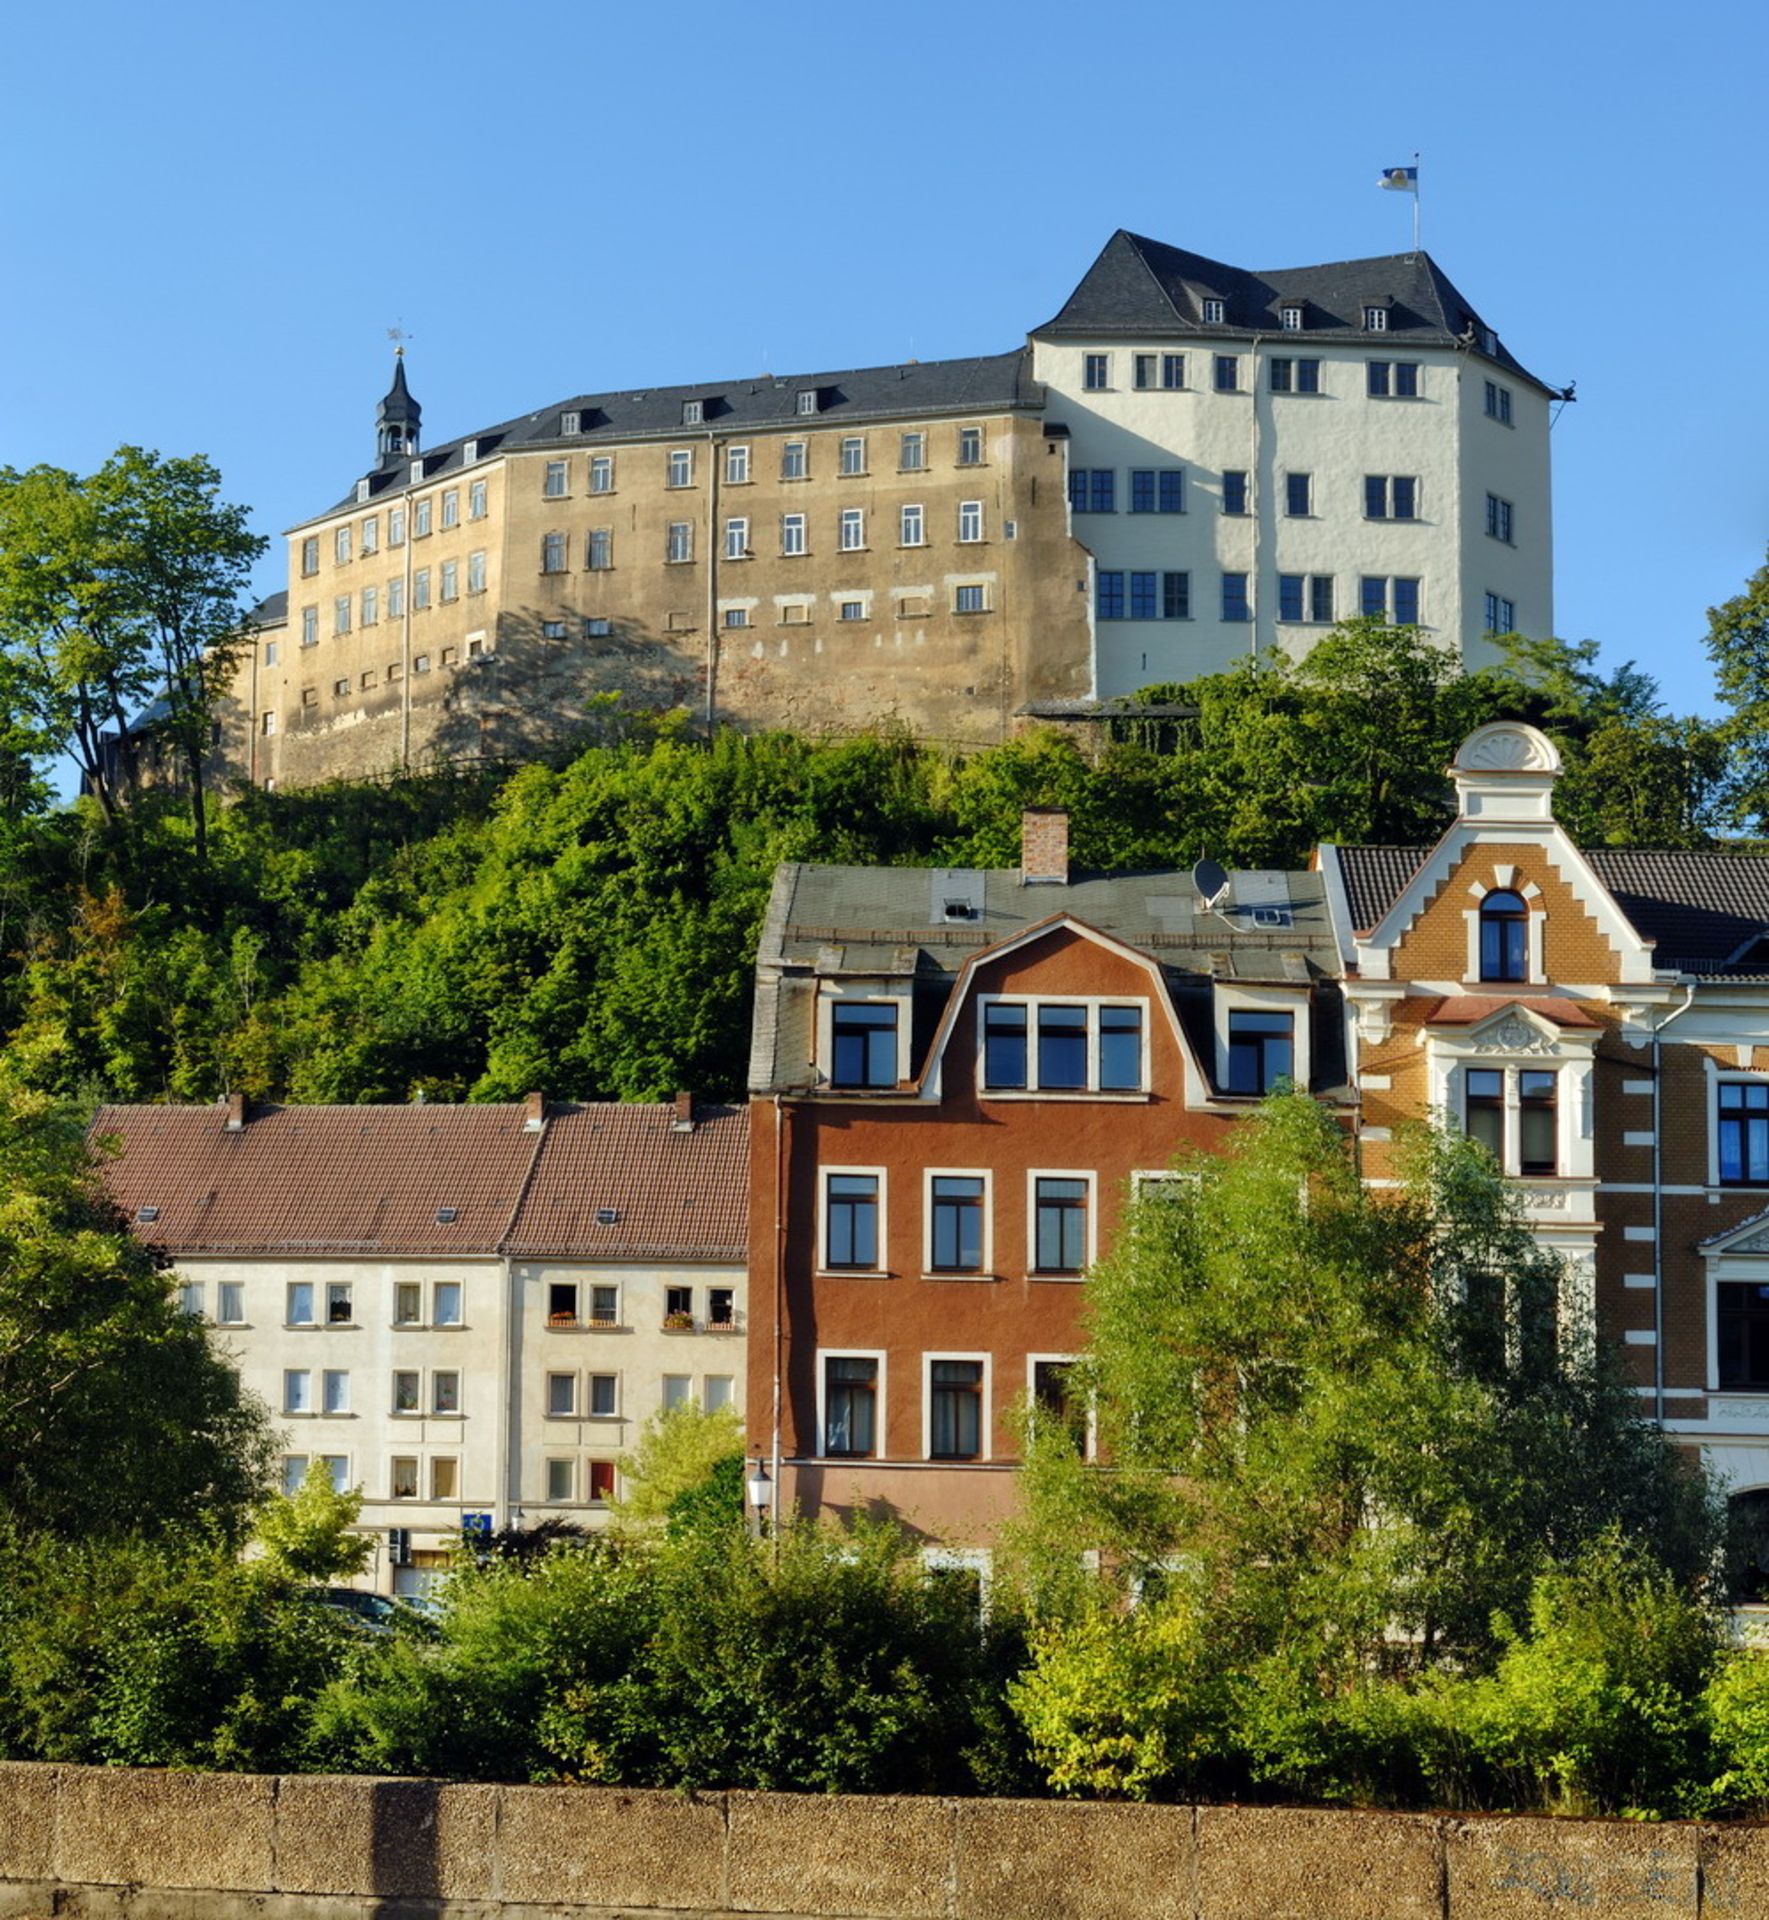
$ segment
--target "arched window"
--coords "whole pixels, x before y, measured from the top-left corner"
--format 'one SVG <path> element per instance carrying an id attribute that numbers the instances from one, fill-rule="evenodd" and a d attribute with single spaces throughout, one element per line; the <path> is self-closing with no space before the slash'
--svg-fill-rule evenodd
<path id="1" fill-rule="evenodd" d="M 1528 978 L 1527 947 L 1528 910 L 1523 897 L 1511 890 L 1495 890 L 1486 895 L 1480 907 L 1480 979 L 1484 981 L 1524 981 Z"/>

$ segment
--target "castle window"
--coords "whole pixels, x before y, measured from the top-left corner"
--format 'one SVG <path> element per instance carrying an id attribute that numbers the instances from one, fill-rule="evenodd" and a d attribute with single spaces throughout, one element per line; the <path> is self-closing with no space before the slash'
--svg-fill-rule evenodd
<path id="1" fill-rule="evenodd" d="M 1522 897 L 1507 888 L 1487 893 L 1479 910 L 1480 940 L 1480 979 L 1484 981 L 1524 981 L 1527 977 L 1527 939 L 1528 909 Z"/>
<path id="2" fill-rule="evenodd" d="M 1304 324 L 1304 310 L 1300 304 L 1286 304 L 1280 310 L 1280 320 L 1282 331 L 1301 331 Z"/>
<path id="3" fill-rule="evenodd" d="M 1373 332 L 1386 332 L 1388 322 L 1388 312 L 1386 306 L 1371 304 L 1363 308 L 1364 329 Z"/>
<path id="4" fill-rule="evenodd" d="M 1202 303 L 1202 323 L 1209 326 L 1219 326 L 1225 323 L 1225 302 L 1219 298 L 1205 298 Z"/>

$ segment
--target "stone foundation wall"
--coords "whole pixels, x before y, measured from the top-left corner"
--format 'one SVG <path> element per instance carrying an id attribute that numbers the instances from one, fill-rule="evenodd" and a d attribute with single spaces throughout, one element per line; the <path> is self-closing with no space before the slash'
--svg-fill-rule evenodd
<path id="1" fill-rule="evenodd" d="M 579 1789 L 355 1778 L 234 1776 L 0 1764 L 0 1920 L 90 1915 L 92 1920 L 375 1920 L 392 1913 L 439 1920 L 517 1920 L 663 1913 L 691 1920 L 797 1916 L 802 1920 L 1516 1920 L 1550 1914 L 1593 1920 L 1754 1920 L 1769 1912 L 1769 1827 L 1458 1817 L 1221 1806 L 1187 1807 Z"/>

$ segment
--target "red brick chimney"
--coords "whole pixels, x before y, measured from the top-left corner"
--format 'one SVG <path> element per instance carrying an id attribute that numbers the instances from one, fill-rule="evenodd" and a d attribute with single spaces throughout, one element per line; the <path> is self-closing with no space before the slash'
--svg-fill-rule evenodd
<path id="1" fill-rule="evenodd" d="M 1026 885 L 1067 885 L 1069 877 L 1069 816 L 1066 809 L 1051 807 L 1028 808 L 1022 812 L 1022 841 L 1021 884 Z"/>
<path id="2" fill-rule="evenodd" d="M 537 1132 L 543 1130 L 546 1114 L 546 1097 L 543 1091 L 530 1091 L 525 1098 L 524 1130 Z"/>
<path id="3" fill-rule="evenodd" d="M 230 1092 L 226 1098 L 226 1131 L 243 1131 L 246 1125 L 247 1109 L 246 1095 L 241 1092 Z"/>
<path id="4" fill-rule="evenodd" d="M 694 1094 L 690 1091 L 678 1091 L 675 1097 L 672 1130 L 690 1132 L 694 1130 L 696 1124 Z"/>

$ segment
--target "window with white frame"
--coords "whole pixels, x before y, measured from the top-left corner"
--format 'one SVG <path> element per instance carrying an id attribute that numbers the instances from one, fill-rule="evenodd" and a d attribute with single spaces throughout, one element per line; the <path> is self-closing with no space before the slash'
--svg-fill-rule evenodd
<path id="1" fill-rule="evenodd" d="M 459 598 L 459 562 L 451 558 L 441 562 L 439 573 L 439 598 L 446 604 Z M 556 540 L 558 544 L 558 566 L 544 566 L 543 571 L 563 571 L 565 563 L 564 556 L 564 534 L 547 536 L 549 540 Z"/>
<path id="2" fill-rule="evenodd" d="M 308 648 L 318 643 L 318 627 L 319 609 L 315 606 L 304 607 L 302 614 L 302 632 L 301 645 Z"/>
<path id="3" fill-rule="evenodd" d="M 1110 385 L 1110 354 L 1102 352 L 1083 354 L 1083 386 L 1085 390 L 1107 390 Z"/>
<path id="4" fill-rule="evenodd" d="M 981 1084 L 984 1092 L 1132 1093 L 1146 1089 L 1146 1002 L 1068 1001 L 986 997 L 981 1000 Z"/>
<path id="5" fill-rule="evenodd" d="M 1363 310 L 1364 330 L 1374 332 L 1386 332 L 1388 324 L 1388 311 L 1386 305 L 1376 304 L 1367 304 Z"/>
<path id="6" fill-rule="evenodd" d="M 1227 1089 L 1230 1093 L 1265 1095 L 1281 1080 L 1294 1078 L 1295 1020 L 1293 1013 L 1235 1008 L 1228 1013 Z"/>
<path id="7" fill-rule="evenodd" d="M 457 1370 L 438 1370 L 432 1373 L 431 1386 L 431 1410 L 434 1414 L 446 1416 L 459 1414 L 461 1410 L 460 1377 Z"/>
<path id="8" fill-rule="evenodd" d="M 420 1415 L 423 1411 L 421 1374 L 414 1368 L 394 1371 L 392 1382 L 392 1410 L 395 1415 L 410 1416 Z"/>
<path id="9" fill-rule="evenodd" d="M 177 1293 L 179 1311 L 187 1317 L 201 1317 L 204 1310 L 204 1288 L 201 1282 L 186 1282 L 178 1284 Z"/>
<path id="10" fill-rule="evenodd" d="M 1202 299 L 1202 324 L 1209 326 L 1219 326 L 1225 324 L 1226 305 L 1223 299 L 1214 297 Z"/>
<path id="11" fill-rule="evenodd" d="M 312 1369 L 285 1369 L 283 1376 L 283 1412 L 290 1415 L 307 1414 L 313 1411 L 312 1390 Z"/>
<path id="12" fill-rule="evenodd" d="M 919 472 L 926 468 L 926 437 L 923 431 L 905 431 L 900 436 L 899 470 L 903 472 Z"/>
<path id="13" fill-rule="evenodd" d="M 459 491 L 455 488 L 444 489 L 441 495 L 441 526 L 445 529 L 451 529 L 458 525 L 459 517 Z"/>
<path id="14" fill-rule="evenodd" d="M 864 436 L 852 435 L 842 437 L 839 446 L 838 472 L 843 476 L 859 475 L 866 472 L 866 452 Z"/>
<path id="15" fill-rule="evenodd" d="M 918 547 L 924 544 L 925 534 L 924 510 L 921 504 L 905 504 L 900 507 L 900 545 L 907 547 Z"/>
<path id="16" fill-rule="evenodd" d="M 730 1375 L 708 1375 L 704 1377 L 701 1403 L 706 1412 L 716 1412 L 733 1404 L 734 1380 Z"/>
<path id="17" fill-rule="evenodd" d="M 393 1456 L 389 1463 L 389 1497 L 396 1500 L 417 1498 L 419 1487 L 419 1462 L 417 1456 Z"/>
<path id="18" fill-rule="evenodd" d="M 320 1455 L 321 1463 L 325 1470 L 334 1493 L 345 1494 L 351 1489 L 348 1455 L 336 1454 Z"/>
<path id="19" fill-rule="evenodd" d="M 315 1295 L 313 1285 L 308 1282 L 292 1282 L 286 1286 L 285 1323 L 290 1326 L 303 1326 L 315 1324 Z"/>
<path id="20" fill-rule="evenodd" d="M 1523 895 L 1511 888 L 1496 888 L 1483 895 L 1478 914 L 1479 945 L 1478 976 L 1481 981 L 1522 982 L 1529 978 L 1529 907 Z"/>
<path id="21" fill-rule="evenodd" d="M 575 1461 L 568 1457 L 550 1457 L 545 1462 L 545 1499 L 550 1502 L 571 1502 L 575 1493 Z"/>
<path id="22" fill-rule="evenodd" d="M 341 1415 L 349 1413 L 351 1408 L 350 1375 L 346 1369 L 325 1369 L 322 1378 L 322 1409 L 326 1415 Z"/>
<path id="23" fill-rule="evenodd" d="M 366 627 L 377 624 L 379 616 L 379 595 L 377 587 L 369 586 L 361 590 L 359 615 L 361 626 Z"/>
<path id="24" fill-rule="evenodd" d="M 282 1462 L 282 1492 L 291 1499 L 300 1490 L 309 1467 L 310 1456 L 306 1454 L 286 1454 Z"/>
<path id="25" fill-rule="evenodd" d="M 1717 1084 L 1715 1126 L 1718 1184 L 1732 1186 L 1769 1186 L 1769 1081 L 1722 1081 Z"/>
<path id="26" fill-rule="evenodd" d="M 459 1282 L 439 1282 L 434 1283 L 432 1294 L 432 1325 L 438 1327 L 454 1327 L 462 1324 L 462 1290 Z"/>
<path id="27" fill-rule="evenodd" d="M 1034 1173 L 1029 1177 L 1031 1190 L 1030 1268 L 1034 1274 L 1070 1277 L 1082 1274 L 1092 1258 L 1093 1179 L 1089 1173 Z"/>
<path id="28" fill-rule="evenodd" d="M 350 594 L 336 596 L 334 603 L 334 634 L 338 636 L 349 635 L 352 625 L 352 602 Z"/>
<path id="29" fill-rule="evenodd" d="M 1091 1410 L 1085 1397 L 1078 1391 L 1075 1380 L 1075 1359 L 1066 1355 L 1033 1355 L 1028 1357 L 1027 1406 L 1034 1425 L 1051 1428 L 1068 1434 L 1082 1458 L 1091 1456 Z"/>
<path id="30" fill-rule="evenodd" d="M 984 445 L 983 431 L 980 427 L 966 426 L 958 429 L 956 456 L 956 464 L 961 467 L 974 467 L 983 464 Z"/>
<path id="31" fill-rule="evenodd" d="M 473 594 L 483 593 L 486 589 L 487 573 L 487 554 L 483 549 L 469 553 L 468 560 L 467 591 Z"/>
<path id="32" fill-rule="evenodd" d="M 310 576 L 319 572 L 319 541 L 317 536 L 309 536 L 304 538 L 301 544 L 301 572 L 303 576 Z"/>
<path id="33" fill-rule="evenodd" d="M 797 557 L 806 553 L 806 516 L 802 513 L 784 514 L 781 524 L 781 550 L 783 557 Z"/>
<path id="34" fill-rule="evenodd" d="M 487 516 L 487 483 L 482 478 L 472 481 L 469 488 L 469 519 L 480 520 Z"/>
<path id="35" fill-rule="evenodd" d="M 860 508 L 847 508 L 840 511 L 839 548 L 845 552 L 864 549 L 864 510 Z"/>
<path id="36" fill-rule="evenodd" d="M 569 1372 L 553 1372 L 547 1374 L 545 1384 L 547 1416 L 554 1418 L 575 1417 L 577 1410 L 577 1375 Z"/>
<path id="37" fill-rule="evenodd" d="M 589 1415 L 594 1418 L 612 1418 L 617 1416 L 619 1377 L 617 1373 L 591 1373 L 587 1380 L 587 1407 Z"/>
<path id="38" fill-rule="evenodd" d="M 458 1499 L 458 1462 L 454 1457 L 436 1456 L 430 1461 L 430 1497 L 434 1500 L 448 1501 Z"/>
<path id="39" fill-rule="evenodd" d="M 828 1458 L 873 1458 L 878 1454 L 880 1441 L 883 1356 L 875 1353 L 822 1353 L 819 1380 L 821 1453 Z"/>
<path id="40" fill-rule="evenodd" d="M 429 568 L 419 568 L 413 573 L 412 589 L 412 601 L 414 611 L 427 610 L 431 603 L 431 576 Z"/>
<path id="41" fill-rule="evenodd" d="M 245 1319 L 243 1282 L 220 1282 L 217 1291 L 217 1321 L 223 1325 L 241 1325 Z"/>
<path id="42" fill-rule="evenodd" d="M 690 447 L 669 450 L 666 466 L 666 485 L 671 488 L 684 488 L 693 484 L 693 451 Z"/>
<path id="43" fill-rule="evenodd" d="M 334 541 L 334 552 L 335 564 L 343 564 L 351 561 L 352 537 L 350 526 L 346 525 L 335 528 Z"/>
<path id="44" fill-rule="evenodd" d="M 959 584 L 954 589 L 953 611 L 958 614 L 981 614 L 988 611 L 987 589 L 982 583 L 972 584 Z"/>
<path id="45" fill-rule="evenodd" d="M 824 1169 L 821 1190 L 822 1220 L 821 1242 L 823 1267 L 830 1271 L 879 1271 L 882 1263 L 883 1233 L 883 1175 L 881 1170 L 853 1169 Z"/>
<path id="46" fill-rule="evenodd" d="M 940 1356 L 926 1356 L 926 1457 L 932 1460 L 965 1461 L 985 1459 L 988 1453 L 988 1361 L 980 1356 Z"/>
<path id="47" fill-rule="evenodd" d="M 588 532 L 586 543 L 586 565 L 589 570 L 598 571 L 609 570 L 612 566 L 612 528 L 595 528 Z"/>
<path id="48" fill-rule="evenodd" d="M 899 1075 L 898 1041 L 899 1011 L 896 1003 L 839 998 L 830 1003 L 830 1084 L 835 1087 L 867 1088 L 896 1087 Z"/>
<path id="49" fill-rule="evenodd" d="M 614 456 L 605 454 L 592 457 L 589 478 L 589 491 L 593 494 L 605 494 L 613 491 L 615 483 L 615 469 Z"/>
<path id="50" fill-rule="evenodd" d="M 662 1378 L 661 1387 L 662 1406 L 667 1411 L 686 1407 L 694 1401 L 693 1377 L 689 1375 L 664 1374 Z"/>
<path id="51" fill-rule="evenodd" d="M 733 517 L 726 520 L 724 535 L 724 558 L 728 561 L 740 561 L 749 557 L 749 520 L 745 517 Z"/>
<path id="52" fill-rule="evenodd" d="M 1464 1067 L 1462 1076 L 1463 1120 L 1465 1134 L 1485 1146 L 1506 1173 L 1549 1178 L 1560 1171 L 1558 1104 L 1559 1072 L 1549 1069 Z"/>
<path id="53" fill-rule="evenodd" d="M 983 504 L 980 500 L 960 501 L 958 509 L 958 541 L 965 544 L 982 542 L 984 535 Z"/>
<path id="54" fill-rule="evenodd" d="M 802 480 L 808 477 L 808 442 L 801 440 L 787 440 L 782 446 L 781 479 L 791 481 Z"/>
<path id="55" fill-rule="evenodd" d="M 387 582 L 386 597 L 386 612 L 390 620 L 402 618 L 405 610 L 405 581 L 397 577 Z"/>
<path id="56" fill-rule="evenodd" d="M 359 534 L 359 551 L 365 556 L 374 554 L 378 548 L 378 519 L 370 516 L 360 523 Z"/>
<path id="57" fill-rule="evenodd" d="M 750 477 L 750 447 L 746 444 L 728 445 L 725 451 L 725 478 L 728 485 L 748 484 Z"/>
<path id="58" fill-rule="evenodd" d="M 432 530 L 432 497 L 425 497 L 413 502 L 413 538 L 428 537 Z"/>
<path id="59" fill-rule="evenodd" d="M 989 1180 L 987 1172 L 931 1170 L 926 1175 L 926 1232 L 925 1249 L 926 1271 L 935 1274 L 981 1274 L 989 1268 Z"/>
<path id="60" fill-rule="evenodd" d="M 406 510 L 403 505 L 389 508 L 388 523 L 388 534 L 389 546 L 396 548 L 404 545 L 406 538 Z"/>
<path id="61" fill-rule="evenodd" d="M 691 522 L 673 522 L 668 525 L 666 537 L 666 563 L 684 563 L 692 560 L 693 550 L 693 526 Z"/>

